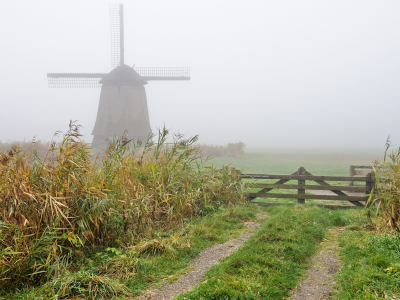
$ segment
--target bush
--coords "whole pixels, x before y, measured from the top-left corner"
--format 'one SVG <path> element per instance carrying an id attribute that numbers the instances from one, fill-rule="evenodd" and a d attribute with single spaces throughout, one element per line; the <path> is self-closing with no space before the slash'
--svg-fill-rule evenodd
<path id="1" fill-rule="evenodd" d="M 400 233 L 400 148 L 399 148 L 388 153 L 390 145 L 389 137 L 386 144 L 386 149 L 383 161 L 374 161 L 374 170 L 376 178 L 376 186 L 374 195 L 370 197 L 369 206 L 370 208 L 375 207 L 382 216 L 382 220 L 387 228 L 393 229 Z"/>
<path id="2" fill-rule="evenodd" d="M 203 209 L 244 201 L 238 174 L 229 168 L 219 169 L 205 166 L 199 155 L 200 149 L 194 145 L 198 137 L 186 139 L 181 135 L 174 135 L 174 142 L 172 146 L 164 147 L 169 132 L 165 129 L 160 131 L 157 142 L 152 142 L 152 135 L 144 145 L 136 145 L 129 149 L 131 142 L 124 138 L 111 142 L 106 150 L 97 155 L 80 139 L 79 126 L 71 123 L 69 129 L 58 146 L 53 141 L 45 159 L 41 159 L 34 151 L 26 152 L 14 147 L 0 156 L 0 280 L 4 287 L 15 287 L 22 283 L 28 286 L 37 284 L 59 274 L 74 259 L 77 248 L 90 246 L 113 247 L 135 244 L 140 238 L 151 237 L 155 230 L 164 230 L 176 227 L 192 217 L 201 214 Z"/>

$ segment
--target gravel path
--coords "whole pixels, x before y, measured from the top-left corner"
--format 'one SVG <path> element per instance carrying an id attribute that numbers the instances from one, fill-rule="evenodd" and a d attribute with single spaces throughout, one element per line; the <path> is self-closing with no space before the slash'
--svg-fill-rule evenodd
<path id="1" fill-rule="evenodd" d="M 161 300 L 172 299 L 180 294 L 188 291 L 199 284 L 204 275 L 213 265 L 217 264 L 220 260 L 236 251 L 254 232 L 261 224 L 256 222 L 248 222 L 244 224 L 252 231 L 241 234 L 239 238 L 230 240 L 225 243 L 212 246 L 204 250 L 189 264 L 188 269 L 193 271 L 188 272 L 181 278 L 171 283 L 165 283 L 158 289 L 146 291 L 136 299 L 145 300 L 143 299 L 152 300 Z M 266 218 L 266 214 L 261 214 L 257 215 L 258 219 Z"/>
<path id="2" fill-rule="evenodd" d="M 338 240 L 337 242 L 338 235 L 341 229 L 335 228 L 329 230 L 327 238 L 321 243 L 322 249 L 312 258 L 311 265 L 307 272 L 306 278 L 300 282 L 297 288 L 293 292 L 290 300 L 323 300 L 332 299 L 329 295 L 335 282 L 334 277 L 335 273 L 340 269 L 340 263 L 338 253 Z"/>

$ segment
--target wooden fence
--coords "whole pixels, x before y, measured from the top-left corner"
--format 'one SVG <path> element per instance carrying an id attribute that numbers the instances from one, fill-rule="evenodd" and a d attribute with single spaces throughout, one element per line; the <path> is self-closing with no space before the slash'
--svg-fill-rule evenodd
<path id="1" fill-rule="evenodd" d="M 261 188 L 261 190 L 257 192 L 248 192 L 248 198 L 252 200 L 258 197 L 269 198 L 286 198 L 297 199 L 299 204 L 304 204 L 306 199 L 327 200 L 348 201 L 357 206 L 364 206 L 363 202 L 368 200 L 368 193 L 370 195 L 375 179 L 371 172 L 362 177 L 338 176 L 315 176 L 308 172 L 302 167 L 294 173 L 290 175 L 260 174 L 242 174 L 239 176 L 243 179 L 280 179 L 274 183 L 246 183 L 246 186 L 250 188 Z M 365 186 L 341 186 L 331 185 L 325 181 L 354 181 L 365 182 Z M 332 192 L 337 195 L 318 195 L 314 194 L 310 195 L 305 194 L 305 190 L 326 190 Z M 297 189 L 297 194 L 269 193 L 274 189 Z M 344 192 L 351 192 L 362 193 L 362 196 L 349 195 Z M 297 180 L 299 184 L 284 184 L 287 182 L 293 180 Z M 314 181 L 319 185 L 310 185 L 306 184 L 306 181 Z"/>
<path id="2" fill-rule="evenodd" d="M 349 176 L 353 177 L 356 175 L 360 175 L 365 176 L 372 172 L 373 167 L 371 166 L 367 166 L 351 165 L 350 167 Z M 354 181 L 349 181 L 349 186 L 354 186 Z"/>

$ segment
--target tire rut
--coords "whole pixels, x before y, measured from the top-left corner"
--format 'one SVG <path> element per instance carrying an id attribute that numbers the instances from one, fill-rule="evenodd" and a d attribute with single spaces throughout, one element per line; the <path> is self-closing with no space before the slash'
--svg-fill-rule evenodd
<path id="1" fill-rule="evenodd" d="M 172 299 L 179 295 L 188 291 L 198 285 L 205 274 L 212 266 L 216 264 L 222 259 L 228 256 L 239 249 L 249 237 L 253 235 L 256 230 L 262 223 L 256 222 L 245 222 L 245 226 L 252 231 L 241 234 L 238 238 L 230 240 L 222 244 L 218 244 L 210 247 L 204 250 L 195 258 L 191 261 L 188 267 L 190 271 L 177 280 L 171 283 L 164 282 L 160 288 L 145 291 L 142 295 L 139 296 L 135 299 L 142 300 L 163 300 Z M 257 215 L 257 219 L 261 219 L 266 217 L 266 215 L 262 213 Z"/>

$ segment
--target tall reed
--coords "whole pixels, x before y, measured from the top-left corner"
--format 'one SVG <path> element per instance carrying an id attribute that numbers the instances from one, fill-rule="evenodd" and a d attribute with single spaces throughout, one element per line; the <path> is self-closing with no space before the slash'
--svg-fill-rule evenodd
<path id="1" fill-rule="evenodd" d="M 173 135 L 174 143 L 168 147 L 164 146 L 169 134 L 165 128 L 159 131 L 157 141 L 153 142 L 156 136 L 151 136 L 143 145 L 135 144 L 125 138 L 109 142 L 107 149 L 96 153 L 81 140 L 80 126 L 71 122 L 68 131 L 62 137 L 61 144 L 52 143 L 44 160 L 33 151 L 28 152 L 22 151 L 15 146 L 5 153 L 0 154 L 0 281 L 3 286 L 13 287 L 23 283 L 28 286 L 40 283 L 52 276 L 57 276 L 74 258 L 75 250 L 81 247 L 115 247 L 135 244 L 140 238 L 151 236 L 155 230 L 172 228 L 181 224 L 188 218 L 204 213 L 207 209 L 225 204 L 236 204 L 244 200 L 237 172 L 227 168 L 217 169 L 213 166 L 205 167 L 204 162 L 199 155 L 200 149 L 194 145 L 198 137 L 186 139 L 180 134 Z"/>
<path id="2" fill-rule="evenodd" d="M 386 228 L 393 229 L 400 233 L 400 147 L 397 149 L 389 152 L 391 145 L 389 136 L 386 143 L 386 147 L 383 161 L 374 161 L 374 170 L 376 178 L 376 183 L 374 193 L 370 196 L 369 207 L 372 208 L 376 208 L 382 216 Z"/>

